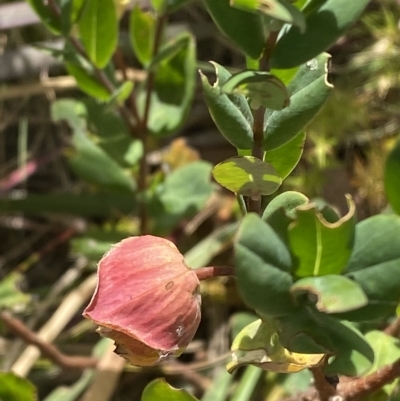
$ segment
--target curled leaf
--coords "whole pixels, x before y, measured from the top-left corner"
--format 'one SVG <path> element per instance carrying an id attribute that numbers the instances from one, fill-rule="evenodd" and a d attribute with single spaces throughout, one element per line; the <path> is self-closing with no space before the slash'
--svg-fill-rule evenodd
<path id="1" fill-rule="evenodd" d="M 150 366 L 170 356 L 178 356 L 193 338 L 200 321 L 200 309 L 199 282 L 195 273 L 186 266 L 183 257 L 173 243 L 165 239 L 148 235 L 149 236 L 130 237 L 116 244 L 100 261 L 98 267 L 98 284 L 93 296 L 83 315 L 99 326 L 98 332 L 102 335 L 113 339 L 117 345 L 116 352 L 134 365 Z"/>

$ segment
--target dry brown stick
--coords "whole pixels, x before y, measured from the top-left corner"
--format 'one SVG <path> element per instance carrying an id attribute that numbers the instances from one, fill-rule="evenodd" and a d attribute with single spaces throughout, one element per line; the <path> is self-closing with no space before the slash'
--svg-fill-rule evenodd
<path id="1" fill-rule="evenodd" d="M 97 275 L 93 274 L 86 279 L 79 287 L 71 291 L 63 300 L 58 308 L 39 331 L 37 335 L 40 339 L 49 342 L 53 341 L 64 328 L 70 320 L 88 299 L 93 294 L 97 281 Z M 14 373 L 22 377 L 25 377 L 41 353 L 38 348 L 30 344 L 24 351 L 13 365 L 11 369 Z"/>
<path id="2" fill-rule="evenodd" d="M 97 358 L 90 357 L 74 356 L 65 355 L 53 345 L 41 339 L 33 332 L 21 321 L 8 312 L 2 311 L 0 314 L 2 320 L 10 330 L 27 343 L 36 346 L 41 352 L 45 356 L 59 366 L 66 369 L 77 368 L 81 369 L 92 368 L 96 366 L 98 362 Z"/>

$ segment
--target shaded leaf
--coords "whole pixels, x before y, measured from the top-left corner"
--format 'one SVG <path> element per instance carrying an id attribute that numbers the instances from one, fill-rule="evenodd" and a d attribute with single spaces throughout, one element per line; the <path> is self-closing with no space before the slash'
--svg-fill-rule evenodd
<path id="1" fill-rule="evenodd" d="M 236 274 L 239 290 L 245 302 L 263 316 L 275 316 L 284 315 L 293 312 L 296 308 L 293 300 L 289 292 L 292 281 L 291 273 L 292 263 L 289 250 L 270 226 L 261 220 L 259 216 L 251 213 L 244 217 L 240 225 L 234 245 Z"/>
<path id="2" fill-rule="evenodd" d="M 193 338 L 200 321 L 200 309 L 199 282 L 195 273 L 187 267 L 181 255 L 175 245 L 165 239 L 148 235 L 128 238 L 115 245 L 100 261 L 98 267 L 98 285 L 91 301 L 84 311 L 83 316 L 90 319 L 99 326 L 99 333 L 114 340 L 117 346 L 116 352 L 134 365 L 145 366 L 152 365 L 172 355 L 179 355 Z"/>
<path id="3" fill-rule="evenodd" d="M 203 0 L 205 6 L 211 17 L 221 32 L 237 45 L 248 57 L 255 59 L 259 59 L 264 48 L 266 39 L 261 16 L 236 9 L 230 6 L 230 0 Z"/>
<path id="4" fill-rule="evenodd" d="M 37 13 L 41 20 L 52 32 L 56 34 L 60 34 L 62 30 L 62 23 L 60 18 L 54 14 L 50 7 L 45 3 L 41 0 L 27 0 L 27 1 L 35 12 Z"/>
<path id="5" fill-rule="evenodd" d="M 317 301 L 315 306 L 319 311 L 327 313 L 339 313 L 357 309 L 367 304 L 368 300 L 366 296 L 359 285 L 345 276 L 335 275 L 330 275 L 332 274 L 318 277 L 306 277 L 295 282 L 291 287 L 291 291 L 295 298 L 305 293 L 309 293 L 309 297 L 312 295 L 316 297 Z"/>
<path id="6" fill-rule="evenodd" d="M 251 106 L 257 109 L 260 105 L 273 110 L 281 110 L 289 105 L 289 95 L 285 86 L 280 80 L 269 73 L 264 71 L 259 71 L 247 70 L 236 74 L 229 78 L 221 88 L 224 93 L 231 94 L 241 94 L 251 99 Z"/>
<path id="7" fill-rule="evenodd" d="M 149 383 L 144 390 L 142 394 L 141 401 L 156 401 L 160 400 L 167 401 L 197 401 L 197 398 L 191 395 L 185 390 L 176 389 L 172 387 L 162 379 L 156 379 Z"/>
<path id="8" fill-rule="evenodd" d="M 335 358 L 325 370 L 328 373 L 339 373 L 350 376 L 359 375 L 364 374 L 370 367 L 374 359 L 373 351 L 363 337 L 361 333 L 348 323 L 342 322 L 324 313 L 318 311 L 310 307 L 304 306 L 295 313 L 277 318 L 277 322 L 281 341 L 284 347 L 294 352 L 303 353 L 325 353 L 330 352 L 334 354 Z"/>
<path id="9" fill-rule="evenodd" d="M 292 253 L 298 258 L 296 271 L 296 275 L 300 277 L 313 276 L 320 276 L 328 274 L 339 274 L 346 266 L 351 254 L 354 240 L 355 226 L 354 218 L 355 208 L 354 202 L 348 198 L 349 212 L 337 222 L 333 223 L 327 222 L 317 210 L 314 204 L 299 206 L 296 210 L 296 220 L 289 226 L 289 240 Z"/>
<path id="10" fill-rule="evenodd" d="M 233 192 L 242 195 L 256 198 L 262 195 L 268 195 L 276 191 L 279 187 L 282 181 L 272 166 L 252 156 L 238 156 L 226 160 L 216 165 L 213 169 L 212 173 L 216 181 L 223 186 Z"/>
<path id="11" fill-rule="evenodd" d="M 211 63 L 214 65 L 216 73 L 216 82 L 211 86 L 206 76 L 200 70 L 200 74 L 205 100 L 211 117 L 222 135 L 233 145 L 239 149 L 251 149 L 253 145 L 253 132 L 252 128 L 253 122 L 253 118 L 251 110 L 245 97 L 240 94 L 228 95 L 223 93 L 221 87 L 227 82 L 231 75 L 226 69 L 216 63 Z"/>
<path id="12" fill-rule="evenodd" d="M 275 68 L 290 68 L 304 63 L 313 58 L 331 46 L 361 14 L 370 0 L 354 0 L 350 2 L 346 0 L 328 0 L 324 1 L 312 0 L 307 5 L 303 11 L 306 21 L 306 29 L 302 33 L 298 27 L 292 26 L 281 36 L 275 48 L 271 58 L 271 65 Z"/>
<path id="13" fill-rule="evenodd" d="M 117 44 L 118 32 L 118 24 L 116 8 L 113 0 L 87 0 L 84 7 L 83 12 L 78 24 L 81 39 L 89 58 L 98 68 L 103 68 L 107 65 L 113 54 Z"/>
<path id="14" fill-rule="evenodd" d="M 110 193 L 100 193 L 93 194 L 83 193 L 78 194 L 64 193 L 40 195 L 30 195 L 23 199 L 4 199 L 0 200 L 0 212 L 14 212 L 21 211 L 30 215 L 36 215 L 46 213 L 66 213 L 80 216 L 93 217 L 103 216 L 108 218 L 113 216 L 117 217 L 123 214 L 135 213 L 137 206 L 137 200 L 132 194 Z"/>
<path id="15" fill-rule="evenodd" d="M 369 301 L 368 305 L 355 312 L 342 315 L 348 319 L 362 320 L 379 319 L 394 313 L 399 302 L 400 296 L 400 236 L 398 235 L 400 231 L 400 217 L 393 215 L 379 215 L 368 218 L 357 224 L 356 229 L 354 249 L 345 271 L 346 275 L 359 284 L 367 296 Z"/>
<path id="16" fill-rule="evenodd" d="M 294 138 L 314 116 L 320 108 L 326 99 L 332 87 L 327 81 L 327 63 L 330 55 L 323 53 L 314 59 L 309 61 L 298 69 L 295 75 L 290 81 L 288 88 L 290 95 L 290 105 L 281 111 L 266 112 L 264 122 L 264 149 L 269 150 L 276 148 L 280 146 Z"/>
<path id="17" fill-rule="evenodd" d="M 154 86 L 151 96 L 150 112 L 149 116 L 148 127 L 152 134 L 158 136 L 166 136 L 175 133 L 181 126 L 184 122 L 190 110 L 196 84 L 195 80 L 196 72 L 196 51 L 194 38 L 190 34 L 185 34 L 165 46 L 162 53 L 162 57 L 151 67 L 156 69 Z M 144 84 L 138 96 L 138 106 L 140 114 L 144 113 L 145 102 L 147 90 Z M 167 50 L 172 49 L 171 53 Z"/>
<path id="18" fill-rule="evenodd" d="M 299 10 L 299 9 L 290 3 L 284 0 L 232 0 L 231 4 L 235 7 L 245 10 L 245 11 L 254 12 L 258 11 L 280 21 L 285 22 L 291 24 L 300 28 L 301 32 L 304 32 L 305 28 L 305 19 L 303 14 Z"/>

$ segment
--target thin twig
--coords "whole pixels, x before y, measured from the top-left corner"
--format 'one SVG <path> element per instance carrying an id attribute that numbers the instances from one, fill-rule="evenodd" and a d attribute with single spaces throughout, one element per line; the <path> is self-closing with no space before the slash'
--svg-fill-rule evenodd
<path id="1" fill-rule="evenodd" d="M 23 339 L 27 343 L 35 346 L 40 350 L 43 355 L 52 361 L 57 365 L 63 368 L 70 369 L 83 369 L 95 367 L 98 361 L 97 359 L 92 357 L 72 356 L 66 355 L 61 352 L 53 345 L 41 339 L 33 332 L 21 321 L 6 311 L 0 312 L 0 317 L 7 327 L 19 337 Z"/>
<path id="2" fill-rule="evenodd" d="M 144 111 L 143 118 L 139 121 L 138 128 L 138 135 L 142 142 L 143 152 L 139 167 L 138 189 L 142 194 L 139 204 L 140 228 L 141 234 L 146 234 L 148 231 L 148 218 L 146 201 L 144 198 L 144 193 L 147 188 L 147 182 L 149 167 L 147 162 L 148 144 L 148 124 L 150 113 L 152 93 L 155 85 L 156 72 L 152 68 L 148 73 Z M 167 21 L 167 14 L 162 14 L 157 20 L 152 53 L 153 57 L 157 55 L 161 45 L 164 26 Z"/>
<path id="3" fill-rule="evenodd" d="M 347 401 L 351 401 L 356 400 L 371 394 L 399 377 L 400 377 L 400 359 L 395 362 L 379 369 L 377 371 L 366 376 L 342 383 L 339 383 L 338 388 L 338 394 L 343 397 Z"/>
<path id="4" fill-rule="evenodd" d="M 233 276 L 235 275 L 235 271 L 234 267 L 230 266 L 207 266 L 209 267 L 204 267 L 196 269 L 192 269 L 196 274 L 199 280 L 206 280 L 214 277 L 229 276 Z"/>
<path id="5" fill-rule="evenodd" d="M 389 326 L 388 325 L 384 331 L 385 333 L 394 337 L 399 337 L 400 335 L 400 317 L 397 317 Z"/>
<path id="6" fill-rule="evenodd" d="M 93 274 L 86 279 L 80 286 L 69 293 L 52 316 L 40 330 L 37 334 L 38 338 L 44 341 L 49 342 L 53 341 L 69 322 L 70 320 L 82 307 L 92 295 L 97 283 L 97 275 Z M 29 345 L 10 369 L 19 376 L 25 377 L 37 359 L 40 355 L 40 351 L 36 346 Z"/>
<path id="7" fill-rule="evenodd" d="M 319 398 L 320 401 L 329 401 L 330 397 L 336 395 L 336 390 L 333 386 L 329 384 L 324 375 L 322 366 L 317 366 L 315 367 L 310 369 L 310 370 L 313 375 L 314 381 L 314 385 L 317 391 Z"/>

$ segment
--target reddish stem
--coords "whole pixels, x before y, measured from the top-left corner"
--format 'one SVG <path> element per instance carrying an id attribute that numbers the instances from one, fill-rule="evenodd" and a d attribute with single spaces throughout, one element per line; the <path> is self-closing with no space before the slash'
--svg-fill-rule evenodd
<path id="1" fill-rule="evenodd" d="M 230 266 L 207 266 L 209 267 L 204 267 L 192 270 L 196 273 L 196 274 L 199 280 L 206 280 L 214 277 L 229 276 L 233 276 L 235 275 L 235 271 L 234 267 Z"/>

